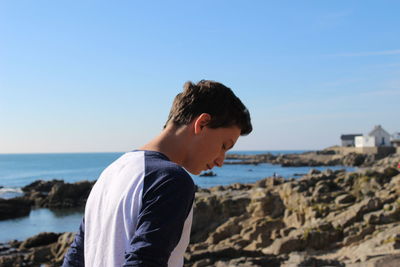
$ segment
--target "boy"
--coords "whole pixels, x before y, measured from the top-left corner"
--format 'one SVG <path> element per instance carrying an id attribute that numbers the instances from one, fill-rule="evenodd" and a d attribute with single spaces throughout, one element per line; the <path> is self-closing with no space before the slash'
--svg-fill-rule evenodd
<path id="1" fill-rule="evenodd" d="M 185 83 L 183 92 L 175 97 L 167 122 L 162 132 L 154 139 L 139 149 L 125 154 L 105 169 L 94 186 L 87 200 L 84 218 L 74 241 L 65 257 L 63 266 L 183 266 L 183 255 L 189 243 L 192 214 L 192 207 L 195 191 L 195 186 L 188 172 L 197 175 L 202 171 L 222 166 L 226 152 L 233 147 L 240 135 L 246 135 L 253 131 L 248 110 L 229 88 L 218 82 L 203 80 L 196 84 L 189 82 Z"/>

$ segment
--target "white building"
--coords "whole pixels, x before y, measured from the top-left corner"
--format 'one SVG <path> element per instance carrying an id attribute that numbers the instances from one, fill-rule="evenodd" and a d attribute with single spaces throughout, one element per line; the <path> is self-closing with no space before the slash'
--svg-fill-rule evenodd
<path id="1" fill-rule="evenodd" d="M 384 147 L 391 146 L 390 134 L 383 129 L 380 125 L 378 125 L 374 127 L 374 129 L 366 136 L 359 136 L 355 137 L 355 146 L 358 147 Z"/>
<path id="2" fill-rule="evenodd" d="M 362 136 L 362 134 L 345 134 L 341 135 L 342 146 L 345 147 L 354 147 L 355 145 L 355 137 L 360 136 Z"/>

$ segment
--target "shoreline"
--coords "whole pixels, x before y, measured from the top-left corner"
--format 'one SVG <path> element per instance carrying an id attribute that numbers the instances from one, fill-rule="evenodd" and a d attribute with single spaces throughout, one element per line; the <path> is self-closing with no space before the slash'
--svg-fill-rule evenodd
<path id="1" fill-rule="evenodd" d="M 380 260 L 400 260 L 400 177 L 400 172 L 391 166 L 355 172 L 335 171 L 328 170 L 321 172 L 314 169 L 299 179 L 288 179 L 269 177 L 252 184 L 234 184 L 227 186 L 218 186 L 207 189 L 199 188 L 196 193 L 191 241 L 185 257 L 185 266 L 215 266 L 216 264 L 258 266 L 291 266 L 287 264 L 299 264 L 312 263 L 317 265 L 344 266 L 359 263 L 365 265 Z M 64 233 L 42 233 L 22 241 L 13 241 L 0 245 L 3 251 L 0 255 L 0 264 L 10 260 L 17 262 L 29 258 L 31 264 L 45 263 L 58 265 L 73 238 L 73 232 Z M 33 255 L 47 255 L 41 258 Z"/>
<path id="2" fill-rule="evenodd" d="M 374 264 L 378 261 L 400 261 L 400 173 L 396 165 L 400 160 L 400 155 L 394 155 L 373 162 L 372 166 L 360 169 L 355 172 L 348 172 L 344 170 L 329 170 L 320 171 L 313 169 L 296 179 L 268 177 L 253 183 L 237 183 L 229 185 L 197 189 L 194 207 L 194 214 L 190 244 L 185 257 L 185 266 L 241 266 L 266 266 L 290 266 L 289 264 L 307 264 L 337 266 L 352 266 L 352 264 Z M 8 262 L 27 262 L 32 265 L 39 264 L 59 264 L 73 237 L 73 233 L 41 233 L 25 240 L 8 242 L 1 244 L 0 265 Z M 72 184 L 59 180 L 37 181 L 23 188 L 26 195 L 25 204 L 46 208 L 82 207 L 94 182 L 83 181 Z"/>

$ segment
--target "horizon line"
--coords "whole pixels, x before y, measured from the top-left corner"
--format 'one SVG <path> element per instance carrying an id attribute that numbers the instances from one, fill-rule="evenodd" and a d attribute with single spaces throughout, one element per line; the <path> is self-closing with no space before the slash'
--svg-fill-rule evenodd
<path id="1" fill-rule="evenodd" d="M 129 151 L 109 151 L 95 152 L 91 151 L 71 152 L 6 152 L 4 153 L 0 152 L 0 155 L 23 155 L 21 154 L 27 155 L 32 154 L 30 155 L 37 154 L 95 154 L 116 153 L 126 153 L 135 150 L 131 150 Z M 229 153 L 233 152 L 252 151 L 310 151 L 323 150 L 321 149 L 241 149 L 239 150 L 233 150 L 226 152 Z"/>

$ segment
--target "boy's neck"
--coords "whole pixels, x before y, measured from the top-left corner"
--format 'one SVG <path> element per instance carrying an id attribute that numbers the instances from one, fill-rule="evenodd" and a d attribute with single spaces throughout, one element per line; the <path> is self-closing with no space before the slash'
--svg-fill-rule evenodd
<path id="1" fill-rule="evenodd" d="M 185 160 L 186 152 L 186 148 L 188 144 L 189 126 L 190 125 L 186 125 L 179 127 L 172 124 L 168 124 L 164 130 L 156 137 L 148 143 L 140 148 L 142 150 L 156 151 L 162 153 L 168 157 L 171 161 L 181 166 Z"/>

